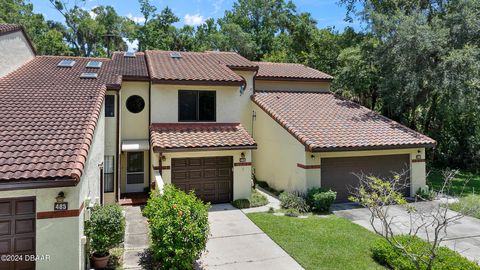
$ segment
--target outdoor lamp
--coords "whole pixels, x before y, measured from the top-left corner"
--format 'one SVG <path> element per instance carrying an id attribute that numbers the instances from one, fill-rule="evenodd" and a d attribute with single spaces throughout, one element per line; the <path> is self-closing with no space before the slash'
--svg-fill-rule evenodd
<path id="1" fill-rule="evenodd" d="M 246 162 L 245 154 L 243 151 L 240 156 L 240 160 L 239 158 L 240 162 Z"/>

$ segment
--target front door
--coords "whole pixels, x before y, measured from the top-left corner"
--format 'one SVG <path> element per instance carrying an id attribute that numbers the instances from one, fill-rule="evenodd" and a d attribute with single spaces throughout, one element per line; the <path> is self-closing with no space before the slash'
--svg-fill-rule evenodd
<path id="1" fill-rule="evenodd" d="M 127 162 L 126 185 L 126 193 L 137 192 L 143 192 L 145 187 L 144 181 L 145 177 L 144 166 L 144 152 L 127 152 Z"/>

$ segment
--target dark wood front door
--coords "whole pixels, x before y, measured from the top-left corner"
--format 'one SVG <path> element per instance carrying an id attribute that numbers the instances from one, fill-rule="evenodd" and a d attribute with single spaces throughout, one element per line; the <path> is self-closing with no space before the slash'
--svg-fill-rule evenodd
<path id="1" fill-rule="evenodd" d="M 204 201 L 208 202 L 217 203 L 230 202 L 233 197 L 233 157 L 203 157 L 201 158 L 182 158 L 172 159 L 171 166 L 172 173 L 171 176 L 171 182 L 180 189 L 187 192 L 191 190 L 194 190 L 197 196 Z"/>
<path id="2" fill-rule="evenodd" d="M 337 201 L 347 202 L 350 195 L 354 187 L 358 186 L 359 181 L 355 174 L 364 174 L 368 176 L 372 175 L 380 178 L 391 177 L 396 173 L 401 173 L 409 169 L 409 155 L 387 155 L 383 156 L 370 156 L 356 157 L 334 158 L 321 158 L 321 186 L 337 192 Z M 409 197 L 409 189 L 405 189 L 404 194 Z M 402 179 L 405 181 L 409 181 L 409 179 Z M 408 171 L 406 175 L 410 175 Z"/>
<path id="3" fill-rule="evenodd" d="M 30 197 L 26 198 L 22 198 L 0 199 L 0 256 L 5 254 L 10 262 L 4 260 L 0 261 L 0 270 L 28 270 L 35 269 L 35 262 L 29 261 L 26 260 L 25 255 L 35 255 L 36 219 L 35 215 L 36 211 L 35 198 Z"/>

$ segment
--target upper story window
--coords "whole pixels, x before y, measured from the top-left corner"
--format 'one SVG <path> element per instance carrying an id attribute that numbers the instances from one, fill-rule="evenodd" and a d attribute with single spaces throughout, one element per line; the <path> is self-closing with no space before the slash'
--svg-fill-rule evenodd
<path id="1" fill-rule="evenodd" d="M 179 122 L 184 121 L 184 122 L 191 121 L 204 121 L 202 122 L 216 121 L 216 91 L 206 91 L 184 90 L 179 90 L 179 96 L 178 100 L 179 106 Z"/>
<path id="2" fill-rule="evenodd" d="M 105 117 L 115 117 L 115 96 L 113 95 L 106 95 L 105 100 Z"/>
<path id="3" fill-rule="evenodd" d="M 132 113 L 140 113 L 145 107 L 145 102 L 143 98 L 137 95 L 131 95 L 126 101 L 126 106 L 129 112 L 130 111 Z"/>

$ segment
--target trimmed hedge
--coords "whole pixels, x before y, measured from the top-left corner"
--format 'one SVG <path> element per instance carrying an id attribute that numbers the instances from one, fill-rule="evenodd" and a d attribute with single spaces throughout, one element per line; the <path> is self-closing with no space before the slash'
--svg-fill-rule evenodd
<path id="1" fill-rule="evenodd" d="M 310 206 L 311 207 L 320 212 L 328 212 L 333 202 L 335 201 L 337 193 L 333 191 L 324 189 L 325 188 L 312 188 L 307 191 L 307 202 Z"/>
<path id="2" fill-rule="evenodd" d="M 114 204 L 110 205 L 95 205 L 91 211 L 91 216 L 89 220 L 85 221 L 85 234 L 89 240 L 91 252 L 99 257 L 102 257 L 107 255 L 110 249 L 115 247 L 123 241 L 125 229 L 125 218 L 119 205 Z"/>
<path id="3" fill-rule="evenodd" d="M 187 194 L 171 185 L 165 185 L 163 194 L 161 195 L 152 193 L 144 210 L 144 215 L 148 218 L 150 231 L 152 258 L 156 269 L 192 269 L 194 261 L 199 258 L 200 254 L 205 248 L 209 232 L 208 215 L 209 204 L 205 204 L 194 195 L 193 191 Z"/>
<path id="4" fill-rule="evenodd" d="M 400 250 L 397 250 L 384 239 L 382 238 L 375 242 L 372 248 L 373 258 L 379 263 L 392 269 L 412 270 L 416 270 L 415 264 Z M 437 250 L 437 257 L 434 261 L 432 269 L 440 269 L 444 270 L 451 269 L 480 269 L 480 266 L 475 263 L 470 261 L 456 252 L 446 247 L 439 247 Z M 419 254 L 431 248 L 430 244 L 420 238 L 406 235 L 401 235 L 394 238 L 408 249 L 411 253 Z M 427 269 L 427 265 L 424 263 L 420 263 L 421 270 Z M 429 254 L 427 251 L 425 254 Z"/>
<path id="5" fill-rule="evenodd" d="M 248 199 L 237 199 L 236 201 L 235 199 L 232 203 L 233 206 L 239 209 L 250 208 L 250 200 Z"/>
<path id="6" fill-rule="evenodd" d="M 280 203 L 281 203 L 281 207 L 287 209 L 294 209 L 301 213 L 305 213 L 310 211 L 310 207 L 309 206 L 303 197 L 294 194 L 289 192 L 282 192 L 279 197 Z"/>

